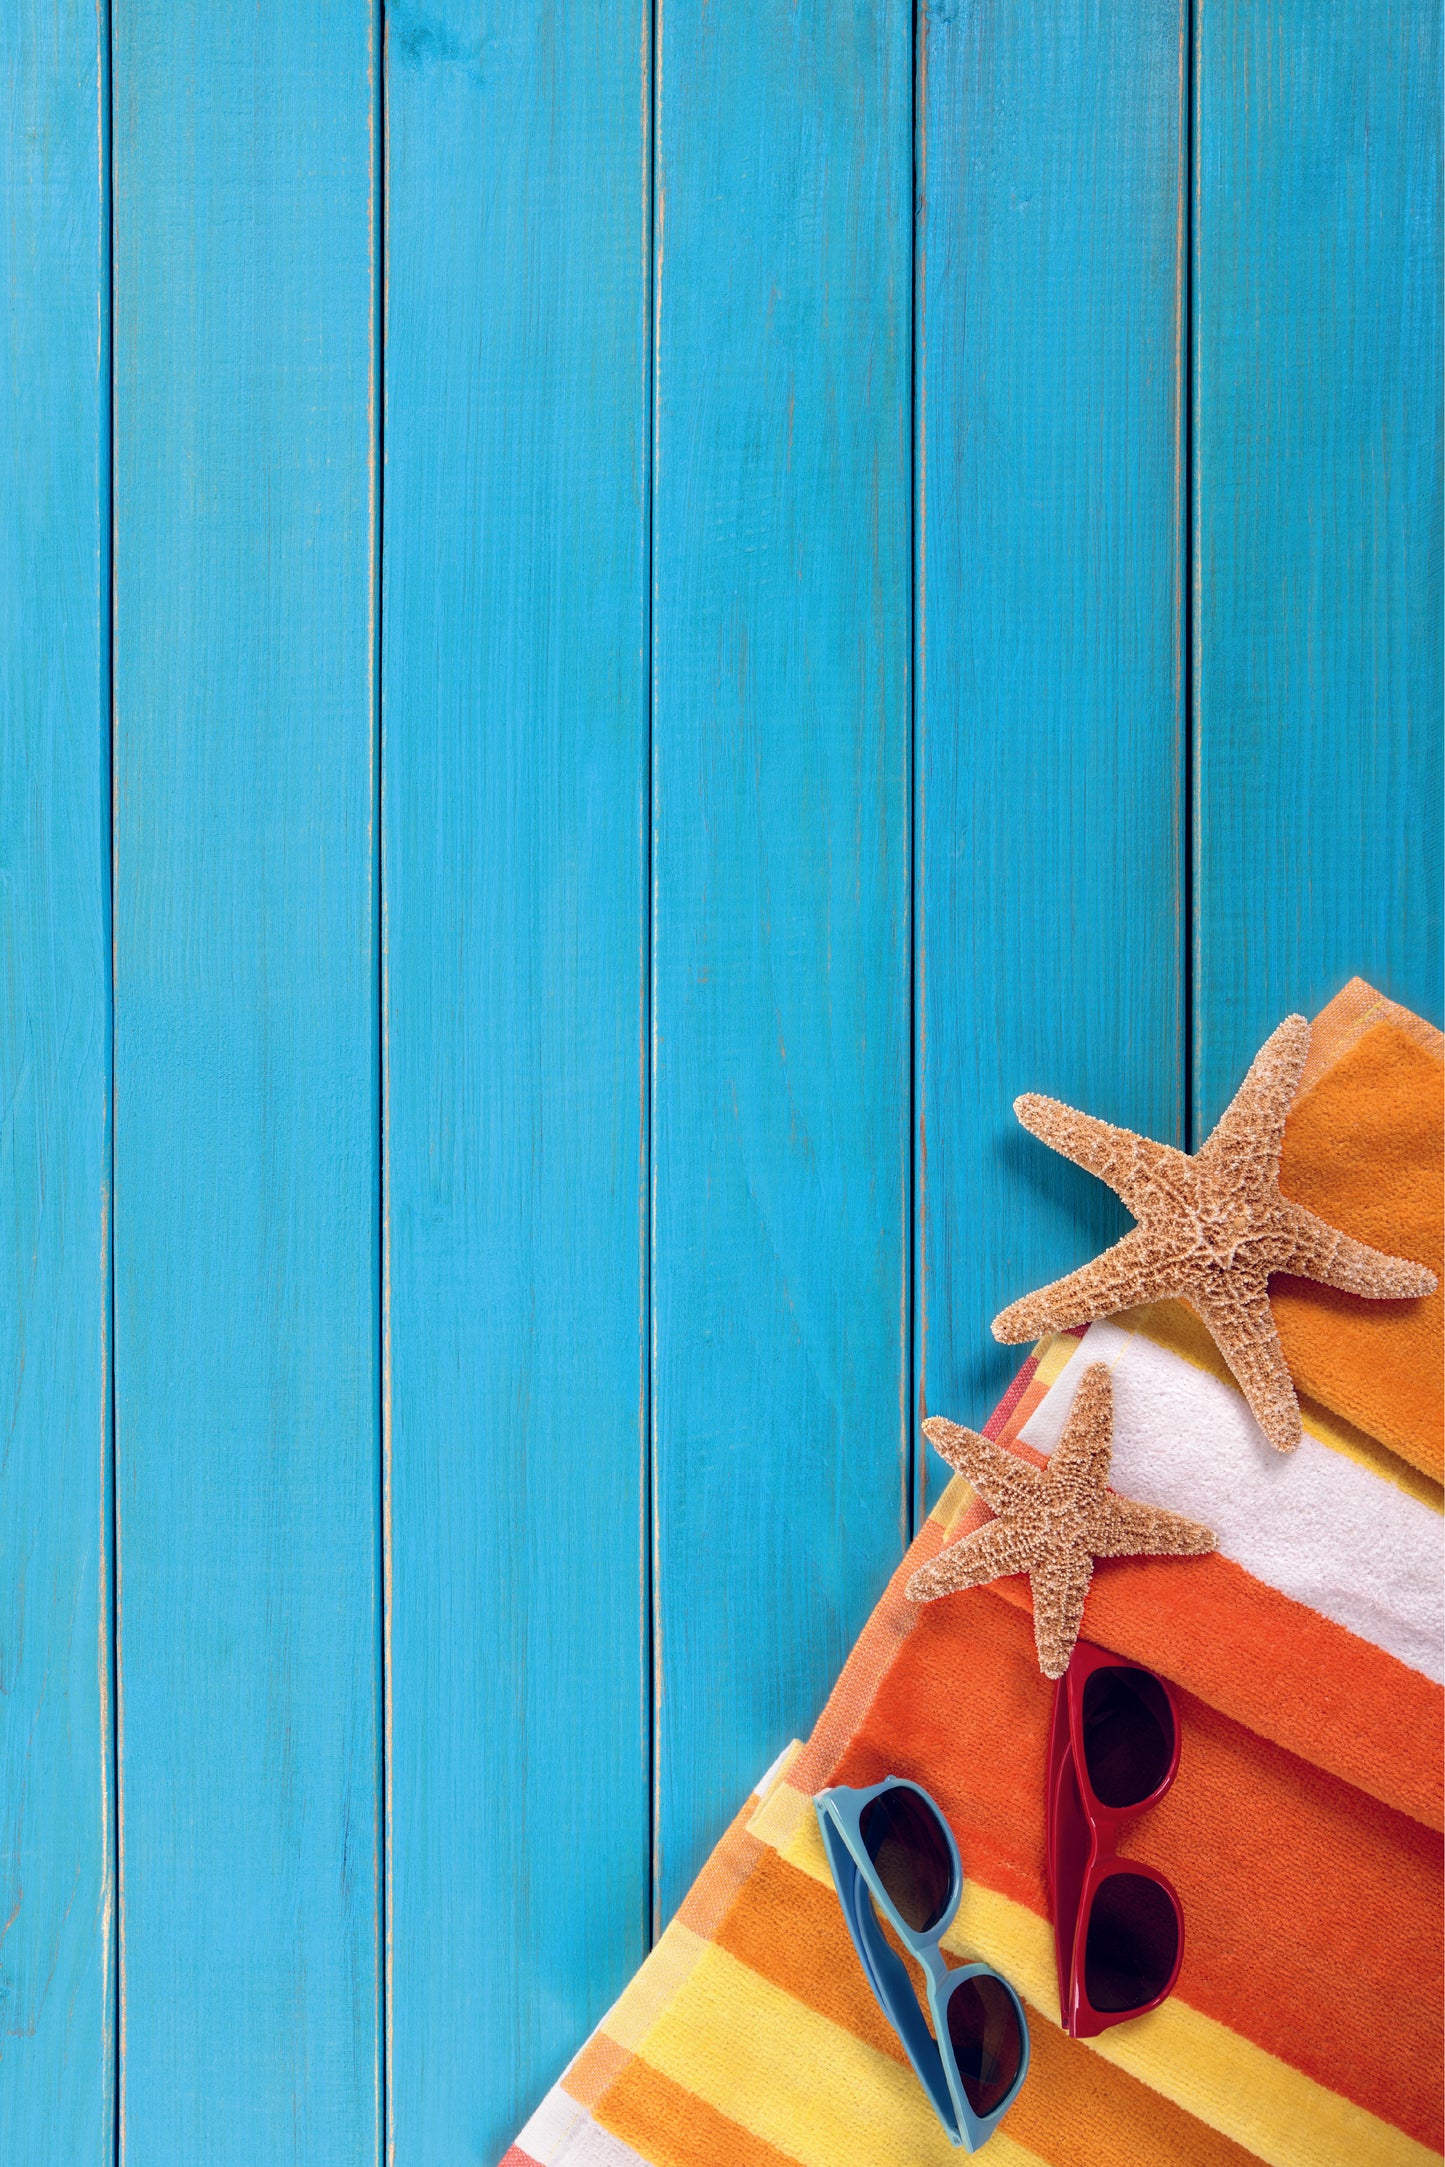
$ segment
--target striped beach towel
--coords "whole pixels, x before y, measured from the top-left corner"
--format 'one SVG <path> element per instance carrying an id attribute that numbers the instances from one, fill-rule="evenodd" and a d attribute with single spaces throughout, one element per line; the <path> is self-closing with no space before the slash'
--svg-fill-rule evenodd
<path id="1" fill-rule="evenodd" d="M 1187 1947 L 1176 1993 L 1156 2011 L 1081 2043 L 1062 2033 L 1045 1889 L 1043 1779 L 1053 1689 L 1037 1670 L 1026 1580 L 1009 1580 L 916 1609 L 902 1595 L 911 1573 L 987 1514 L 960 1477 L 938 1502 L 869 1621 L 809 1741 L 791 1747 L 747 1801 L 650 1957 L 514 2143 L 505 2167 L 919 2167 L 956 2158 L 864 1981 L 834 1895 L 810 1799 L 824 1785 L 911 1776 L 934 1793 L 957 1834 L 967 1883 L 945 1950 L 991 1961 L 1028 2003 L 1034 2053 L 1028 2080 L 988 2150 L 995 2167 L 1189 2167 L 1261 2160 L 1285 2167 L 1412 2167 L 1442 2150 L 1442 1618 L 1441 1293 L 1420 1304 L 1363 1304 L 1302 1283 L 1277 1282 L 1270 1294 L 1301 1399 L 1306 1437 L 1290 1458 L 1266 1446 L 1210 1341 L 1187 1310 L 1165 1304 L 1044 1341 L 1023 1367 L 988 1429 L 1036 1464 L 1052 1449 L 1084 1366 L 1104 1360 L 1114 1378 L 1116 1486 L 1214 1526 L 1221 1550 L 1199 1560 L 1105 1560 L 1095 1571 L 1084 1636 L 1168 1675 L 1179 1689 L 1184 1737 L 1179 1781 L 1124 1846 L 1167 1872 L 1183 1898 Z M 1441 1131 L 1445 1086 L 1441 1035 L 1356 982 L 1323 1014 L 1288 1130 L 1281 1186 L 1360 1238 L 1442 1268 Z"/>

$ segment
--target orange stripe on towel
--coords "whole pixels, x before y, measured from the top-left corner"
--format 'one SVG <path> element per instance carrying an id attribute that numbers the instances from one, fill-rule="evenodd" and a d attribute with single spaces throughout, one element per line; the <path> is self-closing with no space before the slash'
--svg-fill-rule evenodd
<path id="1" fill-rule="evenodd" d="M 1442 1134 L 1445 1130 L 1445 1076 L 1439 1032 L 1382 1002 L 1388 1020 L 1376 1022 L 1296 1101 L 1287 1122 L 1280 1172 L 1281 1191 L 1348 1233 L 1388 1252 L 1415 1258 L 1442 1276 Z M 1286 1359 L 1299 1387 L 1407 1458 L 1438 1482 L 1442 1477 L 1442 1442 L 1445 1438 L 1445 1284 L 1420 1301 L 1371 1302 L 1303 1280 L 1280 1278 L 1271 1285 L 1270 1302 Z"/>
<path id="2" fill-rule="evenodd" d="M 656 2167 L 796 2167 L 796 2162 L 645 2062 L 632 2059 L 594 2109 L 594 2119 Z"/>
<path id="3" fill-rule="evenodd" d="M 1087 1601 L 1083 1636 L 1160 1671 L 1229 1717 L 1438 1832 L 1445 1826 L 1445 1779 L 1439 1743 L 1445 1722 L 1445 1690 L 1383 1650 L 1251 1576 L 1232 1560 L 1212 1556 L 1194 1560 L 1143 1559 L 1099 1562 Z M 1026 1580 L 997 1582 L 997 1594 L 1027 1610 L 1030 1605 Z"/>

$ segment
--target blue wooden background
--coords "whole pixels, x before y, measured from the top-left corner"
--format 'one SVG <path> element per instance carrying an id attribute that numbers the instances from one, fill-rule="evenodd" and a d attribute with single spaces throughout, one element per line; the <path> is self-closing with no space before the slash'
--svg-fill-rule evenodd
<path id="1" fill-rule="evenodd" d="M 52 0 L 0 13 L 0 2158 L 42 2167 L 490 2163 L 647 1949 L 750 1782 L 813 1714 L 927 1497 L 920 1413 L 981 1420 L 1016 1359 L 987 1334 L 997 1306 L 1090 1253 L 1120 1222 L 1106 1193 L 1015 1131 L 1009 1100 L 1032 1086 L 1178 1141 L 1203 1134 L 1269 1026 L 1357 973 L 1441 1019 L 1440 0 L 927 0 L 537 0 Z"/>

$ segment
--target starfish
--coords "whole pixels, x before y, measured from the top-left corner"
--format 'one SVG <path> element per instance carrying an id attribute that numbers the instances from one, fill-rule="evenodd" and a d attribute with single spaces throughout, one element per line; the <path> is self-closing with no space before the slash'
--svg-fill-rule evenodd
<path id="1" fill-rule="evenodd" d="M 1266 1284 L 1274 1273 L 1293 1273 L 1363 1297 L 1412 1298 L 1433 1292 L 1436 1275 L 1418 1263 L 1384 1254 L 1345 1234 L 1281 1194 L 1277 1181 L 1285 1120 L 1309 1051 L 1310 1024 L 1293 1015 L 1272 1032 L 1206 1143 L 1192 1156 L 1037 1095 L 1020 1096 L 1013 1108 L 1023 1127 L 1113 1187 L 1138 1223 L 1122 1240 L 1089 1263 L 1002 1311 L 991 1327 L 1000 1342 L 1023 1342 L 1159 1299 L 1182 1299 L 1199 1313 L 1266 1437 L 1283 1452 L 1301 1440 L 1300 1410 L 1269 1307 Z"/>
<path id="2" fill-rule="evenodd" d="M 1112 1384 L 1107 1366 L 1095 1363 L 1081 1379 L 1057 1448 L 1045 1469 L 1037 1470 L 989 1438 L 936 1417 L 924 1422 L 924 1432 L 944 1458 L 966 1477 L 998 1517 L 948 1547 L 911 1577 L 905 1594 L 917 1604 L 1022 1571 L 1030 1577 L 1036 1642 L 1041 1670 L 1050 1679 L 1063 1676 L 1077 1639 L 1095 1557 L 1205 1554 L 1218 1547 L 1214 1533 L 1170 1511 L 1119 1497 L 1107 1488 L 1112 1446 Z"/>

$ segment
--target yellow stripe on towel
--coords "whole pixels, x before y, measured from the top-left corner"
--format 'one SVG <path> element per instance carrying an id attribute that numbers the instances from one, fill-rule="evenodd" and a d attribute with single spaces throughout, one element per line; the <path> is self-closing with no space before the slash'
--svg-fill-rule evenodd
<path id="1" fill-rule="evenodd" d="M 639 2059 L 805 2167 L 951 2167 L 957 2156 L 913 2072 L 800 2002 L 718 1946 L 709 1946 L 641 2042 Z M 1043 2162 L 1000 2129 L 988 2145 L 992 2167 L 1043 2167 Z M 598 2118 L 606 2121 L 605 2099 Z"/>
<path id="2" fill-rule="evenodd" d="M 662 2009 L 673 1998 L 710 1945 L 678 1920 L 673 1921 L 598 2028 L 618 2046 L 634 2052 Z"/>

